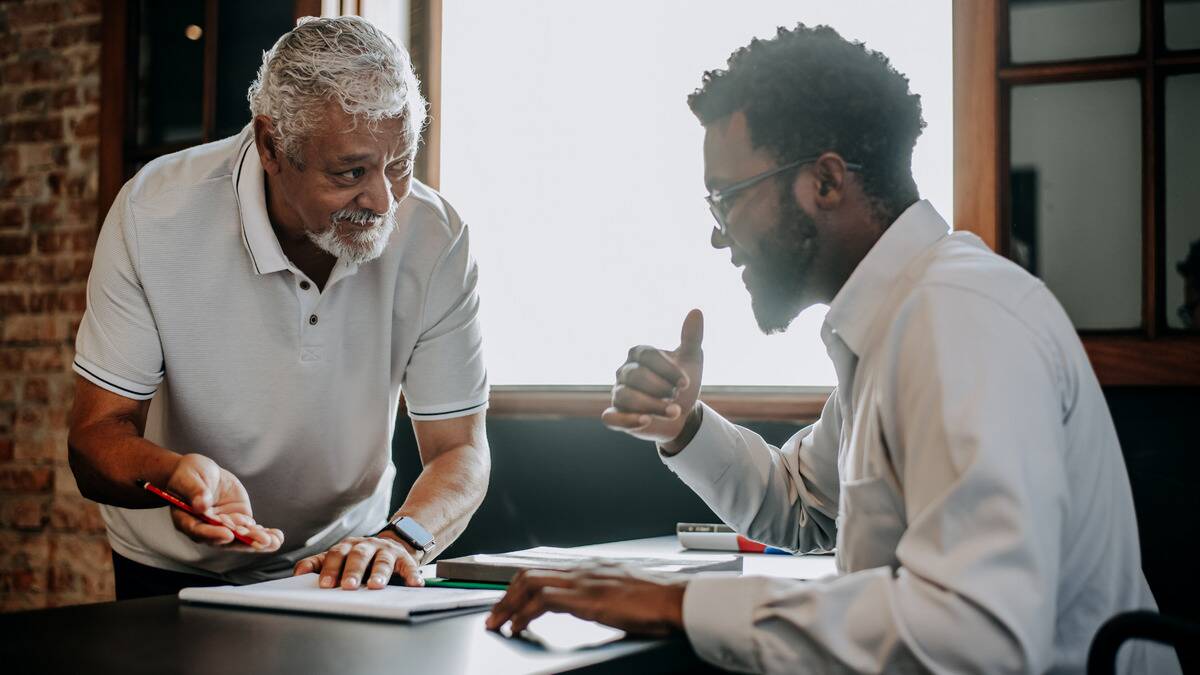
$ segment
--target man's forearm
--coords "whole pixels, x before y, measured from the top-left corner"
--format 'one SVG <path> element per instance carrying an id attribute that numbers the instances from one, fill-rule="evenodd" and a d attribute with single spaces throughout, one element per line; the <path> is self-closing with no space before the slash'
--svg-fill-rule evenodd
<path id="1" fill-rule="evenodd" d="M 94 424 L 79 430 L 72 430 L 68 440 L 69 462 L 82 496 L 97 502 L 127 508 L 148 508 L 161 506 L 162 502 L 136 485 L 137 479 L 144 479 L 164 487 L 180 459 L 180 455 L 139 437 L 132 423 L 113 421 Z"/>
<path id="2" fill-rule="evenodd" d="M 435 551 L 425 556 L 426 561 L 452 543 L 466 527 L 471 517 L 482 502 L 487 490 L 490 472 L 490 460 L 487 446 L 481 449 L 468 445 L 462 445 L 440 454 L 424 466 L 398 513 L 410 516 L 431 532 L 437 541 Z"/>

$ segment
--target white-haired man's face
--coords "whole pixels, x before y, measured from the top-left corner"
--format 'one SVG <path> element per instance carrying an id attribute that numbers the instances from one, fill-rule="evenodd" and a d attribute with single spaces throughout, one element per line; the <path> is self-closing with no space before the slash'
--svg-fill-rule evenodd
<path id="1" fill-rule="evenodd" d="M 283 191 L 282 199 L 269 199 L 279 213 L 272 213 L 279 235 L 293 238 L 306 237 L 317 247 L 333 256 L 361 264 L 382 255 L 395 226 L 395 209 L 410 192 L 416 145 L 404 118 L 386 119 L 371 126 L 361 119 L 357 123 L 337 105 L 331 104 L 325 108 L 323 121 L 302 145 L 302 168 L 287 160 L 279 149 L 272 157 L 263 156 L 264 169 L 275 178 L 271 183 Z"/>

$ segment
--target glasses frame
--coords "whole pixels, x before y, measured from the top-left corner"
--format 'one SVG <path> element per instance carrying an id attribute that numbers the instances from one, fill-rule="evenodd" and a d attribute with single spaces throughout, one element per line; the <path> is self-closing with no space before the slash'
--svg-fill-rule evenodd
<path id="1" fill-rule="evenodd" d="M 728 228 L 725 218 L 727 214 L 723 212 L 732 206 L 732 199 L 742 192 L 767 179 L 789 170 L 817 161 L 823 154 L 803 158 L 758 174 L 718 190 L 710 192 L 705 198 L 711 212 L 718 225 L 718 230 L 722 237 L 727 236 Z M 844 162 L 847 169 L 854 171 L 862 171 L 863 165 L 853 162 Z"/>

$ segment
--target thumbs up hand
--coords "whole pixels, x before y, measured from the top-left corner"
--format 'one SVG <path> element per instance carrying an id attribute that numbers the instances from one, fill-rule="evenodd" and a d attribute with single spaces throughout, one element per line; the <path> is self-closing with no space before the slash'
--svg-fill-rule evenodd
<path id="1" fill-rule="evenodd" d="M 671 352 L 644 345 L 631 348 L 626 362 L 616 372 L 616 383 L 613 389 L 611 406 L 602 413 L 601 420 L 611 429 L 624 432 L 641 439 L 667 444 L 679 439 L 697 407 L 703 367 L 703 316 L 700 310 L 694 308 L 684 320 L 679 347 Z"/>

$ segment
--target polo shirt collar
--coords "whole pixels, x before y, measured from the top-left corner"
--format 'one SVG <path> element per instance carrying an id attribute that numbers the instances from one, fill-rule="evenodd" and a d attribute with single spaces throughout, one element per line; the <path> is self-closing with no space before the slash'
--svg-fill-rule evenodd
<path id="1" fill-rule="evenodd" d="M 836 295 L 825 318 L 827 329 L 823 328 L 822 335 L 828 347 L 831 336 L 837 335 L 855 355 L 861 356 L 865 348 L 869 330 L 883 304 L 909 264 L 928 248 L 948 235 L 950 227 L 927 200 L 920 200 L 906 209 L 871 248 Z"/>
<path id="2" fill-rule="evenodd" d="M 252 137 L 243 147 L 233 173 L 233 178 L 242 227 L 243 241 L 250 256 L 255 272 L 260 275 L 268 274 L 288 269 L 289 265 L 270 222 L 266 205 L 265 174 Z"/>

